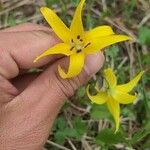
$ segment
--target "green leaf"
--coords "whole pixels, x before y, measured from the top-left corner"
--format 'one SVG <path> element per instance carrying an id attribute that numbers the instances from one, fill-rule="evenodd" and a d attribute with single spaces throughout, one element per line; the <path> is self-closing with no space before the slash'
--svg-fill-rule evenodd
<path id="1" fill-rule="evenodd" d="M 110 129 L 104 129 L 100 131 L 96 138 L 96 144 L 101 145 L 103 143 L 108 145 L 120 143 L 127 143 L 127 142 L 124 136 L 121 132 L 114 133 L 114 131 Z"/>
<path id="2" fill-rule="evenodd" d="M 92 29 L 93 28 L 93 24 L 94 22 L 93 17 L 90 17 L 92 16 L 88 13 L 86 16 L 86 25 L 88 30 Z"/>
<path id="3" fill-rule="evenodd" d="M 62 144 L 65 142 L 66 135 L 65 132 L 61 131 L 57 131 L 54 135 L 54 138 L 57 143 Z"/>
<path id="4" fill-rule="evenodd" d="M 86 92 L 86 88 L 83 86 L 79 88 L 77 92 L 78 99 L 79 98 L 80 98 L 84 97 Z"/>
<path id="5" fill-rule="evenodd" d="M 68 137 L 75 138 L 77 137 L 77 131 L 73 128 L 66 128 L 64 131 L 66 136 Z"/>
<path id="6" fill-rule="evenodd" d="M 124 13 L 126 17 L 126 19 L 130 19 L 126 21 L 129 21 L 131 22 L 131 19 L 130 18 L 132 13 L 133 12 L 136 5 L 136 0 L 131 0 L 125 4 L 124 7 Z"/>
<path id="7" fill-rule="evenodd" d="M 105 105 L 101 105 L 93 104 L 91 110 L 90 115 L 92 119 L 97 120 L 109 118 L 110 120 L 110 116 L 111 116 L 108 110 Z"/>
<path id="8" fill-rule="evenodd" d="M 147 149 L 148 150 L 149 147 L 150 149 L 150 139 L 147 139 L 149 140 L 145 142 L 143 146 L 143 149 Z"/>
<path id="9" fill-rule="evenodd" d="M 146 27 L 141 27 L 139 30 L 139 35 L 138 33 L 139 37 L 139 40 L 142 45 L 150 45 L 150 28 L 149 28 L 145 26 Z"/>
<path id="10" fill-rule="evenodd" d="M 119 51 L 119 48 L 116 46 L 114 45 L 110 47 L 109 50 L 106 51 L 107 58 L 108 57 L 109 57 L 113 58 L 117 56 Z"/>
<path id="11" fill-rule="evenodd" d="M 126 117 L 128 117 L 134 120 L 135 120 L 135 116 L 136 117 L 133 111 L 132 106 L 133 108 L 132 104 L 130 105 L 128 105 L 122 108 L 122 113 L 121 114 Z"/>
<path id="12" fill-rule="evenodd" d="M 142 57 L 142 63 L 145 65 L 150 66 L 150 54 L 148 53 L 149 54 L 144 54 Z"/>
<path id="13" fill-rule="evenodd" d="M 87 124 L 84 122 L 83 121 L 81 118 L 77 117 L 73 120 L 73 126 L 77 133 L 76 136 L 77 139 L 81 139 L 84 133 L 86 133 L 87 129 Z"/>
<path id="14" fill-rule="evenodd" d="M 71 0 L 71 5 L 72 3 L 74 7 L 77 7 L 79 3 L 79 0 Z"/>
<path id="15" fill-rule="evenodd" d="M 57 118 L 54 124 L 55 130 L 63 130 L 67 127 L 67 123 L 64 117 L 60 116 L 61 117 Z M 54 129 L 54 128 L 53 127 L 53 129 Z"/>
<path id="16" fill-rule="evenodd" d="M 142 129 L 140 130 L 134 134 L 131 140 L 131 143 L 134 144 L 140 141 L 148 135 L 150 134 L 150 130 Z"/>
<path id="17" fill-rule="evenodd" d="M 47 5 L 47 6 L 51 6 L 53 4 L 58 4 L 60 0 L 45 0 L 45 1 Z"/>
<path id="18" fill-rule="evenodd" d="M 29 69 L 28 73 L 34 73 L 32 74 L 36 73 L 34 74 L 39 73 L 43 71 L 43 69 L 36 68 L 33 68 Z"/>

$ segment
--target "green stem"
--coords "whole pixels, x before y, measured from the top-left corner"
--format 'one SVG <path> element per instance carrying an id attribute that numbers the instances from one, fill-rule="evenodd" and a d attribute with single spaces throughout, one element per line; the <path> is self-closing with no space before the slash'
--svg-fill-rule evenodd
<path id="1" fill-rule="evenodd" d="M 145 88 L 143 87 L 145 87 L 144 80 L 142 77 L 142 91 L 144 98 L 144 103 L 146 111 L 147 118 L 150 118 L 149 112 L 150 114 L 150 109 L 148 104 L 148 100 L 146 94 Z M 137 43 L 136 45 L 136 49 L 139 63 L 140 67 L 140 70 L 143 70 L 141 57 L 138 47 Z"/>

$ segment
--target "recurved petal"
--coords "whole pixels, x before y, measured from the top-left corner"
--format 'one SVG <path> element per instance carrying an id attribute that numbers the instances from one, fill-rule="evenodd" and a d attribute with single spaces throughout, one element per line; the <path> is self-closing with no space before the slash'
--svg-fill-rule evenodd
<path id="1" fill-rule="evenodd" d="M 87 90 L 87 94 L 90 100 L 94 103 L 99 104 L 103 104 L 107 101 L 107 97 L 108 97 L 107 93 L 102 91 L 98 92 L 97 95 L 92 96 L 89 92 L 89 86 L 88 84 Z"/>
<path id="2" fill-rule="evenodd" d="M 61 77 L 65 79 L 66 78 L 71 78 L 76 76 L 82 71 L 84 64 L 85 57 L 84 53 L 76 53 L 78 54 L 74 54 L 70 56 L 70 60 L 68 72 L 66 74 L 64 71 L 60 66 L 58 66 L 58 70 Z"/>
<path id="3" fill-rule="evenodd" d="M 112 98 L 113 97 L 109 97 L 108 101 L 107 102 L 107 106 L 115 121 L 116 127 L 115 133 L 116 132 L 117 132 L 119 128 L 120 120 L 120 107 L 119 103 Z"/>
<path id="4" fill-rule="evenodd" d="M 85 42 L 90 43 L 90 45 L 84 49 L 85 53 L 89 54 L 96 53 L 106 47 L 116 43 L 128 40 L 132 40 L 131 39 L 129 36 L 123 35 L 109 35 L 111 36 L 106 36 L 92 39 L 88 41 Z"/>
<path id="5" fill-rule="evenodd" d="M 55 47 L 50 48 L 40 55 L 33 61 L 36 62 L 40 59 L 46 56 L 53 54 L 62 54 L 68 56 L 72 54 L 72 51 L 70 51 L 70 46 L 69 45 L 64 43 L 61 43 L 54 46 Z"/>
<path id="6" fill-rule="evenodd" d="M 114 88 L 117 84 L 117 80 L 115 75 L 112 69 L 110 68 L 106 69 L 104 71 L 104 77 L 106 81 L 109 85 L 110 88 Z"/>
<path id="7" fill-rule="evenodd" d="M 69 42 L 71 38 L 71 35 L 70 30 L 62 21 L 56 14 L 54 11 L 46 7 L 41 7 L 41 9 L 40 10 L 46 20 L 52 28 L 56 34 L 61 40 L 65 42 Z"/>
<path id="8" fill-rule="evenodd" d="M 100 26 L 95 28 L 91 30 L 86 32 L 85 35 L 85 39 L 88 41 L 92 39 L 99 38 L 99 37 L 103 37 L 111 35 L 115 34 L 114 33 L 111 27 L 106 25 L 102 26 Z"/>
<path id="9" fill-rule="evenodd" d="M 75 14 L 73 18 L 73 20 L 70 27 L 71 32 L 75 38 L 76 37 L 79 36 L 77 35 L 82 36 L 84 32 L 82 18 L 82 11 L 85 1 L 86 0 L 81 0 L 75 12 Z"/>
<path id="10" fill-rule="evenodd" d="M 129 104 L 134 102 L 137 98 L 137 96 L 135 95 L 130 95 L 130 94 L 117 91 L 116 92 L 113 96 L 113 98 L 121 104 Z"/>
<path id="11" fill-rule="evenodd" d="M 123 92 L 127 92 L 126 93 L 131 91 L 137 84 L 141 78 L 144 73 L 144 71 L 141 71 L 138 75 L 129 82 L 125 84 L 119 85 L 116 87 L 116 90 Z"/>

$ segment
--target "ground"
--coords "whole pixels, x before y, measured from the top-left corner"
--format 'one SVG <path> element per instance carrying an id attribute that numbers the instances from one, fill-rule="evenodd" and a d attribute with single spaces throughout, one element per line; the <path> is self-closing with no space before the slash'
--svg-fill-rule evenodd
<path id="1" fill-rule="evenodd" d="M 105 106 L 100 106 L 90 103 L 85 90 L 87 85 L 81 87 L 71 99 L 67 101 L 58 116 L 53 127 L 53 132 L 51 132 L 44 149 L 47 150 L 122 150 L 148 150 L 150 147 L 150 72 L 150 27 L 150 0 L 87 0 L 87 4 L 84 10 L 84 25 L 86 29 L 89 29 L 103 24 L 112 26 L 115 32 L 129 35 L 133 37 L 134 41 L 132 42 L 124 42 L 108 48 L 105 51 L 106 60 L 104 68 L 110 67 L 114 69 L 120 83 L 125 83 L 141 70 L 145 70 L 146 72 L 141 81 L 135 89 L 134 91 L 140 94 L 138 101 L 134 104 L 123 106 L 121 106 L 121 126 L 118 133 L 114 134 L 114 121 Z M 75 8 L 80 0 L 7 0 L 0 0 L 0 29 L 2 29 L 19 24 L 30 22 L 40 24 L 47 25 L 39 11 L 39 8 L 46 5 L 55 10 L 68 26 L 69 25 L 73 15 Z M 94 86 L 98 79 L 100 87 L 102 83 L 101 72 L 100 70 L 89 82 Z"/>

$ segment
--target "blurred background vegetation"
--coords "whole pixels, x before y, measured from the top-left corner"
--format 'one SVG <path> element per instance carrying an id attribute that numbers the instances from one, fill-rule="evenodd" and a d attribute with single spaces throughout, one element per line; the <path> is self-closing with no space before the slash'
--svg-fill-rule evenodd
<path id="1" fill-rule="evenodd" d="M 150 47 L 150 0 L 87 0 L 83 15 L 84 15 L 83 19 L 85 28 L 90 29 L 96 26 L 105 24 L 112 26 L 117 33 L 121 33 L 129 35 L 134 38 L 134 42 L 126 42 L 107 48 L 105 52 L 106 60 L 104 68 L 111 67 L 115 70 L 117 76 L 120 83 L 126 82 L 141 70 L 145 70 L 146 72 L 142 80 L 134 91 L 140 94 L 138 101 L 134 104 L 121 106 L 121 126 L 118 133 L 114 135 L 114 122 L 105 105 L 100 105 L 91 104 L 86 95 L 86 85 L 79 88 L 74 96 L 67 101 L 58 116 L 53 127 L 53 130 L 50 134 L 44 149 L 47 150 L 150 150 Z M 24 23 L 29 22 L 47 25 L 40 13 L 38 9 L 42 6 L 47 6 L 55 10 L 66 24 L 69 25 L 79 0 L 0 0 L 0 29 L 2 29 Z M 91 79 L 90 83 L 94 86 L 97 79 L 101 87 L 102 82 L 101 75 L 101 70 Z"/>

